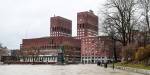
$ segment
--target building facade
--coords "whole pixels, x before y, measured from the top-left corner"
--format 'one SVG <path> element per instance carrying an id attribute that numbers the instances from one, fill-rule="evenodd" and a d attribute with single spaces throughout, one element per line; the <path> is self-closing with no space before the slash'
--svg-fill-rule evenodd
<path id="1" fill-rule="evenodd" d="M 63 46 L 64 49 L 63 54 L 65 61 L 65 63 L 79 63 L 81 58 L 81 41 L 77 39 L 73 39 L 75 38 L 71 37 L 72 35 L 72 21 L 62 17 L 58 16 L 53 16 L 55 17 L 51 17 L 50 24 L 50 36 L 46 37 L 37 38 L 25 39 L 22 40 L 21 49 L 22 56 L 26 56 L 31 57 L 26 59 L 27 62 L 34 61 L 36 60 L 30 59 L 33 57 L 31 56 L 38 57 L 39 57 L 36 61 L 37 62 L 57 62 L 58 53 L 59 53 L 62 46 Z M 45 57 L 46 58 L 41 58 L 41 56 Z"/>
<path id="2" fill-rule="evenodd" d="M 9 55 L 9 50 L 6 48 L 1 46 L 0 49 L 0 65 L 2 61 L 2 57 L 5 56 L 9 56 L 10 54 Z"/>
<path id="3" fill-rule="evenodd" d="M 80 39 L 85 38 L 83 37 L 88 37 L 97 36 L 98 34 L 98 16 L 97 16 L 93 13 L 94 12 L 90 10 L 90 11 L 81 12 L 77 13 L 77 38 Z"/>
<path id="4" fill-rule="evenodd" d="M 81 56 L 80 55 L 80 40 L 74 39 L 71 37 L 67 37 L 61 36 L 59 37 L 47 37 L 39 38 L 27 39 L 23 39 L 22 48 L 21 46 L 21 51 L 24 57 L 25 56 L 34 56 L 32 55 L 39 56 L 52 56 L 56 57 L 58 56 L 58 52 L 60 51 L 61 46 L 64 46 L 64 56 L 66 60 L 67 63 L 76 63 L 78 62 L 79 64 Z M 57 62 L 57 58 L 53 61 L 53 62 Z M 52 62 L 51 61 L 48 60 L 48 62 Z"/>
<path id="5" fill-rule="evenodd" d="M 63 45 L 64 50 L 63 53 L 63 55 L 65 60 L 63 60 L 67 63 L 77 63 L 81 62 L 86 64 L 87 63 L 96 63 L 99 61 L 104 62 L 111 59 L 110 57 L 112 57 L 111 50 L 112 44 L 110 38 L 107 36 L 98 36 L 98 16 L 96 16 L 91 10 L 89 11 L 81 12 L 77 13 L 77 35 L 76 37 L 72 37 L 72 21 L 62 17 L 58 16 L 51 17 L 50 24 L 50 36 L 46 37 L 38 38 L 24 39 L 22 40 L 21 49 L 22 56 L 40 56 L 36 61 L 41 62 L 41 60 L 45 62 L 57 62 L 57 56 L 59 56 L 60 50 Z M 36 60 L 28 58 L 24 60 L 30 61 L 34 61 Z M 40 58 L 43 56 L 46 58 Z M 52 56 L 53 58 L 53 59 L 51 58 Z"/>
<path id="6" fill-rule="evenodd" d="M 10 50 L 11 54 L 9 55 L 14 56 L 19 56 L 20 54 L 20 50 L 18 49 L 17 49 Z"/>
<path id="7" fill-rule="evenodd" d="M 99 61 L 103 63 L 110 61 L 111 61 L 112 54 L 111 50 L 112 52 L 111 48 L 112 50 L 112 43 L 109 37 L 107 36 L 99 36 L 95 37 L 87 37 L 82 39 L 81 42 L 81 62 L 85 64 L 89 64 L 96 63 Z"/>
<path id="8" fill-rule="evenodd" d="M 106 60 L 104 61 L 109 60 L 111 59 L 109 59 L 110 57 L 111 56 L 109 47 L 111 43 L 110 44 L 106 42 L 110 41 L 109 42 L 111 41 L 109 40 L 107 36 L 98 36 L 98 16 L 95 15 L 93 11 L 89 10 L 90 11 L 81 12 L 77 13 L 77 36 L 76 38 L 81 40 L 81 62 L 85 64 L 88 63 L 88 64 L 93 63 L 97 63 L 97 61 L 105 62 L 103 61 Z"/>
<path id="9" fill-rule="evenodd" d="M 67 36 L 71 37 L 72 35 L 72 21 L 62 17 L 58 16 L 53 16 L 55 17 L 51 17 L 50 24 L 50 36 L 66 36 L 69 37 Z"/>

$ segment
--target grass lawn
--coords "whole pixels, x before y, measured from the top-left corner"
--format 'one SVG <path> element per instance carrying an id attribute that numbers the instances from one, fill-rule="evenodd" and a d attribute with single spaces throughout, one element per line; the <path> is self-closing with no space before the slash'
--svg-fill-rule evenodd
<path id="1" fill-rule="evenodd" d="M 142 64 L 129 64 L 131 63 L 125 64 L 121 63 L 117 63 L 114 65 L 119 66 L 129 67 L 142 69 L 150 70 L 150 66 L 146 66 Z"/>

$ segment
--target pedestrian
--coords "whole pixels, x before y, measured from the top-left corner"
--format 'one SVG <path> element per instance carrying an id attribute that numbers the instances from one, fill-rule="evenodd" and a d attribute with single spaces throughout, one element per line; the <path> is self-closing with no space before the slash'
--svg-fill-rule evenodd
<path id="1" fill-rule="evenodd" d="M 104 68 L 107 68 L 107 63 L 104 63 Z"/>
<path id="2" fill-rule="evenodd" d="M 107 61 L 106 63 L 106 69 L 107 67 Z"/>
<path id="3" fill-rule="evenodd" d="M 97 65 L 100 66 L 100 62 L 98 60 Z"/>
<path id="4" fill-rule="evenodd" d="M 104 68 L 106 68 L 106 63 L 104 63 Z"/>
<path id="5" fill-rule="evenodd" d="M 99 66 L 101 66 L 101 62 L 99 60 Z"/>
<path id="6" fill-rule="evenodd" d="M 113 64 L 113 71 L 114 69 L 114 62 Z"/>

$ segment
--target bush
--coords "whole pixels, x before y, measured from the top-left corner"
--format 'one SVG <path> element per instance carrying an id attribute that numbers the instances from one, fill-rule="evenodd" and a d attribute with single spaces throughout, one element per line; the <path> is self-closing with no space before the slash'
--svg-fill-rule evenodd
<path id="1" fill-rule="evenodd" d="M 122 55 L 125 61 L 126 62 L 134 60 L 134 58 L 137 46 L 137 45 L 132 43 L 130 44 L 129 44 L 126 46 L 122 48 Z"/>
<path id="2" fill-rule="evenodd" d="M 138 48 L 137 52 L 135 54 L 135 59 L 138 60 L 138 61 L 143 59 L 143 56 L 145 52 L 145 48 L 143 47 L 139 47 L 141 48 Z"/>
<path id="3" fill-rule="evenodd" d="M 147 45 L 145 48 L 143 47 L 138 48 L 137 52 L 135 53 L 135 57 L 136 61 L 145 61 L 146 64 L 148 64 L 148 60 L 150 55 L 150 45 Z"/>

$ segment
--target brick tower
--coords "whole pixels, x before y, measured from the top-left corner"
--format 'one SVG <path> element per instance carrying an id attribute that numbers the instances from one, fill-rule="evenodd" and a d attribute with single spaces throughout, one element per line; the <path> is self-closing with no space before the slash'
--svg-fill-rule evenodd
<path id="1" fill-rule="evenodd" d="M 72 21 L 62 17 L 58 16 L 53 16 L 55 17 L 51 17 L 50 26 L 51 24 L 50 31 L 50 36 L 66 36 L 69 37 L 67 36 L 71 37 L 72 35 Z"/>
<path id="2" fill-rule="evenodd" d="M 77 13 L 77 38 L 80 39 L 81 39 L 85 37 L 97 36 L 98 34 L 98 16 L 95 15 L 92 10 L 88 11 L 82 12 Z"/>

